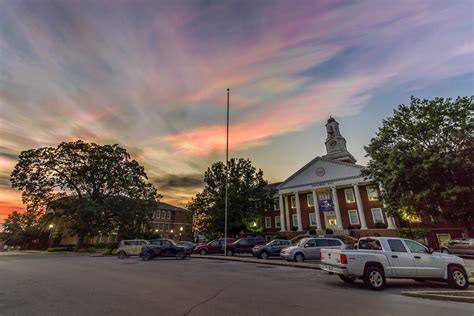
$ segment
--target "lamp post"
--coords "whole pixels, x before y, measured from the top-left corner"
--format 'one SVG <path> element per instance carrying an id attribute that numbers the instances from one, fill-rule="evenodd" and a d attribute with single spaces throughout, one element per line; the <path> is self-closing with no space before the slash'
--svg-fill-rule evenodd
<path id="1" fill-rule="evenodd" d="M 182 235 L 183 227 L 181 226 L 179 230 L 180 230 L 179 237 L 179 241 L 181 241 L 182 237 Z"/>
<path id="2" fill-rule="evenodd" d="M 51 237 L 52 229 L 54 226 L 54 224 L 50 224 L 49 227 L 49 231 L 48 244 L 50 247 L 51 243 Z"/>

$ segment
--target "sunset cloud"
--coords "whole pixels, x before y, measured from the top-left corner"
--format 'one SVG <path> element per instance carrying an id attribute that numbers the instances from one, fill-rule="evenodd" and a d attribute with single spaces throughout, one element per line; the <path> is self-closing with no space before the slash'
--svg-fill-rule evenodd
<path id="1" fill-rule="evenodd" d="M 78 139 L 100 143 L 118 143 L 127 148 L 144 166 L 167 200 L 183 205 L 200 189 L 196 177 L 212 162 L 223 157 L 225 146 L 226 89 L 231 88 L 230 148 L 233 153 L 252 153 L 260 149 L 287 146 L 291 135 L 321 123 L 330 115 L 340 118 L 352 118 L 362 126 L 366 120 L 365 108 L 376 100 L 387 100 L 379 106 L 381 112 L 388 116 L 400 100 L 406 100 L 415 91 L 422 89 L 430 96 L 453 92 L 451 86 L 443 90 L 433 87 L 445 81 L 474 75 L 473 46 L 473 4 L 469 1 L 370 1 L 271 1 L 113 1 L 0 1 L 0 205 L 3 216 L 10 210 L 23 208 L 19 193 L 10 189 L 9 176 L 20 151 Z M 281 173 L 267 176 L 279 179 L 296 166 L 281 166 Z M 357 144 L 365 144 L 369 139 L 356 139 Z M 299 149 L 306 151 L 305 143 Z"/>

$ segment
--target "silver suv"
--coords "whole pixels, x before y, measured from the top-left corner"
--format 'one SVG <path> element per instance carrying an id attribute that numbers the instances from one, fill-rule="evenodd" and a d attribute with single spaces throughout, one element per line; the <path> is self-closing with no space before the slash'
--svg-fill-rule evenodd
<path id="1" fill-rule="evenodd" d="M 310 238 L 302 238 L 296 245 L 288 247 L 282 250 L 280 254 L 280 257 L 289 261 L 302 262 L 305 260 L 320 260 L 321 256 L 319 251 L 323 248 L 342 249 L 346 249 L 345 244 L 340 240 L 336 238 Z"/>

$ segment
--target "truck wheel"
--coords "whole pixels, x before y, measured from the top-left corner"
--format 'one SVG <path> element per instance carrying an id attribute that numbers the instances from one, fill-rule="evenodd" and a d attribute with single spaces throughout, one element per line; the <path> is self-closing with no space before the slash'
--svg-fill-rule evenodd
<path id="1" fill-rule="evenodd" d="M 372 290 L 380 291 L 383 290 L 386 284 L 385 276 L 383 270 L 375 266 L 370 266 L 365 270 L 363 281 L 364 279 L 364 285 L 368 288 Z"/>
<path id="2" fill-rule="evenodd" d="M 347 283 L 352 283 L 356 280 L 354 278 L 343 276 L 345 275 L 338 274 L 340 275 L 338 275 L 341 280 Z"/>
<path id="3" fill-rule="evenodd" d="M 457 289 L 467 289 L 469 285 L 468 278 L 464 270 L 461 268 L 454 266 L 455 267 L 450 267 L 448 270 L 448 283 L 452 288 Z"/>
<path id="4" fill-rule="evenodd" d="M 304 255 L 301 253 L 297 253 L 296 255 L 295 253 L 294 260 L 296 262 L 303 262 L 305 259 Z"/>
<path id="5" fill-rule="evenodd" d="M 260 254 L 260 258 L 263 259 L 268 259 L 269 255 L 267 251 L 262 251 Z"/>
<path id="6" fill-rule="evenodd" d="M 119 251 L 117 255 L 118 257 L 118 259 L 125 259 L 127 257 L 125 251 Z"/>
<path id="7" fill-rule="evenodd" d="M 207 250 L 205 249 L 202 249 L 202 251 L 201 249 L 199 253 L 201 253 L 199 254 L 203 256 L 207 254 Z"/>

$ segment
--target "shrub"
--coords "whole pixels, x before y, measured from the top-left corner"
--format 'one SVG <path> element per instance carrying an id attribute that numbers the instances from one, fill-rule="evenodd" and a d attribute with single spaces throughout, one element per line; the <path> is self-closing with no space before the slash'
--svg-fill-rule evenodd
<path id="1" fill-rule="evenodd" d="M 281 234 L 276 234 L 278 235 L 274 235 L 272 239 L 282 239 L 287 240 L 287 237 L 286 236 Z"/>
<path id="2" fill-rule="evenodd" d="M 381 222 L 376 222 L 374 226 L 375 228 L 382 229 L 387 228 L 387 225 L 385 223 Z"/>
<path id="3" fill-rule="evenodd" d="M 105 249 L 102 253 L 105 257 L 106 256 L 112 255 L 113 250 L 109 248 Z"/>
<path id="4" fill-rule="evenodd" d="M 416 240 L 424 240 L 430 231 L 429 229 L 425 229 L 421 228 L 422 229 L 415 229 L 403 228 L 399 230 L 401 239 L 402 238 L 406 238 Z"/>
<path id="5" fill-rule="evenodd" d="M 76 250 L 78 251 L 76 252 L 81 253 L 86 253 L 89 251 L 85 248 L 81 248 Z"/>
<path id="6" fill-rule="evenodd" d="M 51 247 L 46 250 L 49 252 L 60 252 L 71 251 L 66 247 Z"/>
<path id="7" fill-rule="evenodd" d="M 292 226 L 291 229 L 291 231 L 296 231 L 299 229 L 295 226 Z"/>
<path id="8" fill-rule="evenodd" d="M 316 229 L 312 228 L 309 230 L 309 234 L 312 235 L 316 235 Z"/>
<path id="9" fill-rule="evenodd" d="M 333 230 L 329 228 L 328 227 L 325 231 L 327 235 L 332 235 L 333 234 Z"/>
<path id="10" fill-rule="evenodd" d="M 91 253 L 95 253 L 96 252 L 96 248 L 92 247 L 88 247 L 90 248 L 87 248 L 87 252 Z"/>

